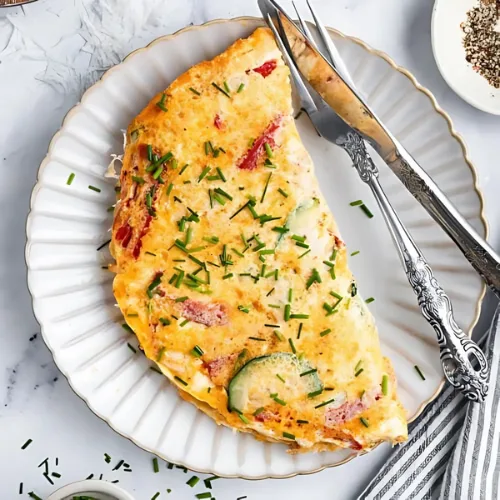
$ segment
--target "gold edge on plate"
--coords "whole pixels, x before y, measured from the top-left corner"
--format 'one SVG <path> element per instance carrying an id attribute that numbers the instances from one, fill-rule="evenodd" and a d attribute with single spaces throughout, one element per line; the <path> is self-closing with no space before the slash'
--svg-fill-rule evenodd
<path id="1" fill-rule="evenodd" d="M 30 249 L 29 228 L 34 202 L 40 188 L 39 181 L 41 173 L 51 158 L 51 152 L 61 131 L 66 123 L 79 109 L 88 94 L 98 86 L 125 62 L 136 54 L 147 50 L 156 44 L 173 38 L 185 32 L 199 30 L 211 25 L 232 22 L 243 23 L 247 22 L 265 25 L 263 19 L 250 16 L 243 16 L 229 19 L 215 19 L 199 25 L 185 27 L 171 34 L 162 36 L 154 40 L 144 47 L 134 50 L 119 63 L 106 71 L 97 82 L 84 92 L 81 101 L 68 111 L 63 120 L 59 130 L 50 141 L 47 154 L 40 166 L 37 173 L 37 180 L 30 198 L 30 210 L 27 216 L 26 227 L 26 238 L 25 259 L 27 274 L 27 286 L 34 305 L 35 301 L 30 285 L 28 261 L 28 254 Z M 329 32 L 337 36 L 348 39 L 361 46 L 369 52 L 383 59 L 395 69 L 409 79 L 416 89 L 428 97 L 437 113 L 441 115 L 447 122 L 450 133 L 457 141 L 461 147 L 464 158 L 472 173 L 474 188 L 480 203 L 480 218 L 484 228 L 485 238 L 489 236 L 489 226 L 484 213 L 484 198 L 478 183 L 478 177 L 477 172 L 469 157 L 467 148 L 463 139 L 455 130 L 450 116 L 439 106 L 435 97 L 428 89 L 420 85 L 412 73 L 396 64 L 394 60 L 384 52 L 374 49 L 358 38 L 349 36 L 333 28 L 327 28 Z M 355 453 L 336 463 L 324 465 L 314 470 L 303 472 L 296 472 L 286 475 L 267 475 L 255 477 L 250 477 L 242 475 L 227 475 L 217 474 L 214 470 L 193 469 L 181 461 L 176 463 L 197 473 L 216 474 L 220 477 L 230 479 L 237 478 L 251 480 L 274 479 L 284 479 L 302 475 L 314 474 L 328 468 L 340 466 L 359 456 L 365 455 L 379 446 L 380 442 L 369 450 L 359 453 Z M 108 419 L 92 408 L 88 400 L 84 397 L 74 388 L 68 375 L 60 368 L 56 355 L 45 334 L 43 326 L 33 312 L 40 326 L 42 338 L 52 354 L 55 363 L 59 370 L 63 374 L 72 390 L 81 398 L 92 412 L 102 420 L 114 431 L 140 448 L 166 461 L 171 461 L 157 452 L 139 443 L 132 437 L 115 428 Z M 423 411 L 440 393 L 445 383 L 444 377 L 432 396 L 421 404 L 415 413 L 408 419 L 408 423 L 413 422 Z M 486 291 L 485 284 L 476 304 L 476 314 L 467 333 L 470 337 L 479 319 L 482 301 Z"/>

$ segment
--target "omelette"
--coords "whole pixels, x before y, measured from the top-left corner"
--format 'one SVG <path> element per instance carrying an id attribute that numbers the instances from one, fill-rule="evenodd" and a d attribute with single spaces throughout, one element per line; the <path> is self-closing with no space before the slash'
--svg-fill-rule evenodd
<path id="1" fill-rule="evenodd" d="M 177 387 L 181 396 L 220 423 L 266 441 L 287 443 L 291 452 L 317 451 L 347 448 L 366 451 L 382 441 L 399 442 L 407 438 L 406 414 L 396 394 L 396 381 L 390 362 L 381 355 L 376 325 L 348 268 L 346 247 L 315 178 L 312 161 L 301 141 L 294 121 L 289 73 L 270 30 L 259 27 L 248 39 L 238 40 L 217 58 L 195 65 L 154 98 L 128 127 L 113 224 L 111 249 L 114 260 L 114 294 L 121 311 L 145 353 Z"/>

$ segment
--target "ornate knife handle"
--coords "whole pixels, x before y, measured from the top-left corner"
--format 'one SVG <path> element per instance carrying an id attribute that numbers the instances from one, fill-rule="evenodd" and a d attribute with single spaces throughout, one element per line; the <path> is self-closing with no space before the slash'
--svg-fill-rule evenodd
<path id="1" fill-rule="evenodd" d="M 484 401 L 488 390 L 489 369 L 487 359 L 479 347 L 459 327 L 454 319 L 451 301 L 438 283 L 425 259 L 392 207 L 378 180 L 378 170 L 368 153 L 363 139 L 359 134 L 350 132 L 336 141 L 349 155 L 361 179 L 370 186 L 398 249 L 409 282 L 417 296 L 420 308 L 423 315 L 436 331 L 440 352 L 440 358 L 445 376 L 450 383 L 462 392 L 471 401 Z"/>
<path id="2" fill-rule="evenodd" d="M 500 298 L 500 257 L 493 249 L 472 227 L 463 217 L 430 177 L 404 148 L 395 141 L 398 148 L 396 159 L 390 165 L 393 170 L 408 190 L 453 240 L 470 263 L 496 295 Z"/>

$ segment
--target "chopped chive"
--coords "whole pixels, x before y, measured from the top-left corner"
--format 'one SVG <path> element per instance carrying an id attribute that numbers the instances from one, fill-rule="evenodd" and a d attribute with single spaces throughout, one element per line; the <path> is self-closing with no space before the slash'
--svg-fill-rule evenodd
<path id="1" fill-rule="evenodd" d="M 198 183 L 202 181 L 203 179 L 207 174 L 210 170 L 211 168 L 207 166 L 205 167 L 204 167 L 199 177 L 198 178 Z"/>
<path id="2" fill-rule="evenodd" d="M 306 239 L 306 236 L 302 236 L 296 235 L 295 234 L 291 236 L 291 239 L 299 242 L 304 243 Z"/>
<path id="3" fill-rule="evenodd" d="M 262 203 L 264 200 L 268 187 L 272 175 L 272 171 L 267 178 L 263 192 L 261 198 L 260 202 Z M 267 143 L 266 144 L 267 146 Z"/>
<path id="4" fill-rule="evenodd" d="M 233 200 L 233 197 L 226 192 L 220 188 L 216 188 L 214 191 L 224 197 L 231 201 Z"/>
<path id="5" fill-rule="evenodd" d="M 105 462 L 108 463 L 112 462 L 111 461 L 111 459 L 110 455 L 109 455 L 106 453 L 104 453 Z"/>
<path id="6" fill-rule="evenodd" d="M 285 383 L 285 379 L 279 374 L 276 374 L 276 377 L 281 381 L 284 383 Z"/>
<path id="7" fill-rule="evenodd" d="M 374 216 L 373 214 L 365 204 L 361 204 L 363 205 L 360 205 L 361 210 L 366 214 L 368 218 L 373 218 Z"/>
<path id="8" fill-rule="evenodd" d="M 169 196 L 173 188 L 173 183 L 170 183 L 166 191 L 167 196 Z"/>
<path id="9" fill-rule="evenodd" d="M 211 175 L 206 177 L 206 179 L 209 181 L 215 181 L 220 180 L 220 177 L 217 175 Z"/>
<path id="10" fill-rule="evenodd" d="M 28 493 L 28 496 L 35 500 L 42 500 L 42 498 L 41 498 L 36 494 L 32 491 Z"/>
<path id="11" fill-rule="evenodd" d="M 360 420 L 362 424 L 366 427 L 369 427 L 369 423 L 368 420 L 363 417 L 360 417 Z"/>
<path id="12" fill-rule="evenodd" d="M 363 201 L 361 200 L 355 200 L 357 201 L 350 202 L 350 206 L 359 206 L 363 204 Z"/>
<path id="13" fill-rule="evenodd" d="M 358 377 L 364 370 L 364 368 L 359 368 L 355 373 L 355 377 Z"/>
<path id="14" fill-rule="evenodd" d="M 318 405 L 315 406 L 315 409 L 317 409 L 321 407 L 325 406 L 335 401 L 335 398 L 333 398 L 329 400 L 323 402 Z"/>
<path id="15" fill-rule="evenodd" d="M 250 340 L 258 341 L 263 342 L 264 342 L 267 340 L 259 337 L 254 337 L 252 336 L 247 338 Z"/>
<path id="16" fill-rule="evenodd" d="M 21 448 L 23 450 L 25 450 L 33 441 L 32 439 L 28 439 L 23 445 Z"/>
<path id="17" fill-rule="evenodd" d="M 222 88 L 214 82 L 212 82 L 212 86 L 218 90 L 222 93 L 227 97 L 229 98 L 231 97 L 229 93 L 224 89 Z"/>
<path id="18" fill-rule="evenodd" d="M 272 308 L 276 308 L 277 309 L 281 308 L 281 306 L 276 304 L 268 304 L 268 307 Z"/>
<path id="19" fill-rule="evenodd" d="M 265 142 L 264 145 L 266 153 L 269 159 L 273 157 L 273 152 L 269 143 Z"/>
<path id="20" fill-rule="evenodd" d="M 306 420 L 297 419 L 296 422 L 299 424 L 307 424 L 310 422 Z"/>
<path id="21" fill-rule="evenodd" d="M 327 261 L 323 261 L 324 264 L 331 268 L 334 267 L 334 263 Z"/>
<path id="22" fill-rule="evenodd" d="M 365 302 L 367 304 L 369 304 L 375 301 L 375 298 L 371 297 L 370 297 L 366 299 Z"/>
<path id="23" fill-rule="evenodd" d="M 149 162 L 152 162 L 153 160 L 153 149 L 152 145 L 148 144 L 147 147 L 147 157 Z"/>
<path id="24" fill-rule="evenodd" d="M 180 177 L 189 166 L 189 164 L 185 164 L 181 169 L 179 172 L 179 175 Z"/>
<path id="25" fill-rule="evenodd" d="M 306 283 L 306 289 L 308 289 L 315 283 L 321 283 L 321 278 L 318 272 L 314 267 L 311 274 Z"/>
<path id="26" fill-rule="evenodd" d="M 160 362 L 162 358 L 165 351 L 165 347 L 162 347 L 158 352 L 156 360 L 159 362 Z"/>
<path id="27" fill-rule="evenodd" d="M 247 314 L 249 313 L 249 308 L 241 305 L 239 305 L 238 307 L 238 311 L 239 310 Z"/>
<path id="28" fill-rule="evenodd" d="M 198 345 L 194 345 L 196 346 L 191 350 L 191 354 L 196 357 L 201 357 L 204 353 L 204 352 Z"/>
<path id="29" fill-rule="evenodd" d="M 293 296 L 293 290 L 291 287 L 288 292 L 288 302 L 292 302 Z"/>
<path id="30" fill-rule="evenodd" d="M 231 90 L 226 80 L 225 82 L 224 80 L 223 84 L 224 88 L 228 94 L 232 91 Z"/>
<path id="31" fill-rule="evenodd" d="M 388 375 L 386 375 L 384 374 L 382 378 L 381 388 L 382 390 L 383 395 L 388 395 L 388 389 L 389 379 Z"/>
<path id="32" fill-rule="evenodd" d="M 266 295 L 267 298 L 269 296 L 274 292 L 275 288 L 273 287 Z"/>
<path id="33" fill-rule="evenodd" d="M 312 399 L 313 398 L 323 393 L 323 389 L 318 389 L 318 390 L 311 392 L 307 394 L 308 398 Z"/>
<path id="34" fill-rule="evenodd" d="M 183 297 L 179 297 L 175 299 L 176 304 L 177 303 L 186 301 L 188 298 L 188 296 L 181 296 Z"/>
<path id="35" fill-rule="evenodd" d="M 171 324 L 171 322 L 168 318 L 162 317 L 159 318 L 160 323 L 164 326 L 167 326 Z"/>
<path id="36" fill-rule="evenodd" d="M 201 96 L 201 93 L 197 91 L 197 90 L 192 87 L 189 87 L 189 90 L 195 94 L 199 96 Z"/>
<path id="37" fill-rule="evenodd" d="M 160 494 L 160 492 L 156 492 L 151 499 L 152 500 L 156 500 Z"/>
<path id="38" fill-rule="evenodd" d="M 167 112 L 167 109 L 165 105 L 166 95 L 167 94 L 163 93 L 161 99 L 161 100 L 156 103 L 156 106 L 162 110 L 162 111 Z"/>
<path id="39" fill-rule="evenodd" d="M 358 250 L 356 251 L 355 251 L 351 253 L 351 256 L 355 256 L 359 254 L 361 252 Z"/>
<path id="40" fill-rule="evenodd" d="M 75 177 L 75 173 L 71 173 L 68 177 L 66 184 L 69 185 L 71 185 Z"/>
<path id="41" fill-rule="evenodd" d="M 274 328 L 280 328 L 280 325 L 270 324 L 264 324 L 265 327 Z"/>
<path id="42" fill-rule="evenodd" d="M 156 256 L 156 254 L 152 252 L 148 251 L 146 251 L 145 254 L 153 256 Z"/>
<path id="43" fill-rule="evenodd" d="M 250 200 L 246 203 L 235 212 L 230 218 L 230 220 L 232 219 L 242 211 L 250 204 Z"/>
<path id="44" fill-rule="evenodd" d="M 283 227 L 275 226 L 277 227 L 273 227 L 272 230 L 273 231 L 277 232 L 281 234 L 284 234 L 289 231 L 289 229 L 285 227 Z"/>
<path id="45" fill-rule="evenodd" d="M 300 377 L 306 376 L 310 374 L 318 372 L 317 371 L 317 369 L 311 369 L 309 370 L 308 370 L 300 374 Z"/>
<path id="46" fill-rule="evenodd" d="M 155 171 L 153 175 L 153 177 L 156 181 L 159 178 L 162 173 L 164 168 L 163 165 L 159 165 L 157 169 Z"/>
<path id="47" fill-rule="evenodd" d="M 132 329 L 128 324 L 124 323 L 123 325 L 122 323 L 122 328 L 127 331 L 127 332 L 132 334 L 134 333 Z"/>
<path id="48" fill-rule="evenodd" d="M 222 277 L 223 280 L 228 279 L 233 277 L 234 275 L 233 273 L 229 273 L 227 274 Z"/>
<path id="49" fill-rule="evenodd" d="M 289 321 L 291 313 L 291 308 L 290 304 L 286 304 L 284 310 L 284 319 L 285 321 Z"/>
<path id="50" fill-rule="evenodd" d="M 196 498 L 199 499 L 210 499 L 212 496 L 210 492 L 203 492 L 205 493 L 200 493 L 195 495 Z"/>
<path id="51" fill-rule="evenodd" d="M 310 251 L 311 253 L 311 249 L 309 249 L 307 250 L 298 257 L 299 259 L 303 257 L 309 253 Z"/>
<path id="52" fill-rule="evenodd" d="M 290 345 L 291 349 L 294 355 L 297 351 L 292 338 L 289 338 L 288 341 Z"/>
<path id="53" fill-rule="evenodd" d="M 282 406 L 286 406 L 286 402 L 278 397 L 276 396 L 275 395 L 272 399 L 277 403 L 281 405 Z"/>
<path id="54" fill-rule="evenodd" d="M 360 367 L 361 369 L 361 366 L 363 362 L 364 361 L 360 359 L 356 365 L 354 369 L 355 372 L 359 370 Z"/>
<path id="55" fill-rule="evenodd" d="M 261 407 L 257 409 L 253 412 L 253 416 L 257 416 L 265 410 L 265 408 L 263 407 Z"/>
<path id="56" fill-rule="evenodd" d="M 129 343 L 127 343 L 128 348 L 135 354 L 136 352 L 137 354 L 137 350 Z"/>
<path id="57" fill-rule="evenodd" d="M 101 191 L 101 189 L 96 187 L 92 185 L 90 185 L 89 184 L 88 189 L 95 191 L 95 192 L 100 193 Z"/>
<path id="58" fill-rule="evenodd" d="M 238 88 L 237 91 L 237 93 L 241 93 L 243 90 L 245 86 L 245 84 L 243 83 L 241 83 Z"/>
<path id="59" fill-rule="evenodd" d="M 186 483 L 188 485 L 192 488 L 198 483 L 200 479 L 196 476 L 192 476 Z"/>
<path id="60" fill-rule="evenodd" d="M 309 314 L 295 313 L 290 315 L 290 319 L 307 319 L 311 316 Z"/>
<path id="61" fill-rule="evenodd" d="M 226 182 L 226 179 L 222 171 L 219 167 L 216 167 L 216 169 L 219 175 L 220 179 L 224 182 Z"/>
<path id="62" fill-rule="evenodd" d="M 177 376 L 174 376 L 174 379 L 181 383 L 182 385 L 187 386 L 188 384 L 184 380 Z"/>
<path id="63" fill-rule="evenodd" d="M 150 298 L 154 297 L 153 296 L 153 290 L 159 286 L 160 285 L 163 274 L 163 273 L 159 272 L 155 277 L 147 289 L 147 296 Z"/>
<path id="64" fill-rule="evenodd" d="M 422 380 L 426 380 L 426 379 L 423 373 L 419 367 L 420 366 L 416 365 L 414 367 L 417 372 L 421 378 Z"/>
<path id="65" fill-rule="evenodd" d="M 278 187 L 278 192 L 283 196 L 286 198 L 289 196 L 283 189 L 279 188 Z"/>
<path id="66" fill-rule="evenodd" d="M 279 331 L 275 330 L 274 329 L 273 333 L 278 339 L 280 341 L 284 341 L 285 339 L 281 333 Z"/>
<path id="67" fill-rule="evenodd" d="M 238 412 L 238 416 L 243 423 L 247 424 L 251 423 L 249 421 L 243 414 L 239 413 Z"/>
<path id="68" fill-rule="evenodd" d="M 275 250 L 273 249 L 264 249 L 259 251 L 259 255 L 270 255 L 275 254 Z"/>
<path id="69" fill-rule="evenodd" d="M 351 284 L 351 297 L 352 297 L 356 296 L 357 292 L 357 287 L 356 282 L 353 281 Z"/>
<path id="70" fill-rule="evenodd" d="M 295 440 L 295 435 L 292 434 L 287 432 L 284 432 L 282 433 L 283 437 L 284 437 L 288 439 Z"/>

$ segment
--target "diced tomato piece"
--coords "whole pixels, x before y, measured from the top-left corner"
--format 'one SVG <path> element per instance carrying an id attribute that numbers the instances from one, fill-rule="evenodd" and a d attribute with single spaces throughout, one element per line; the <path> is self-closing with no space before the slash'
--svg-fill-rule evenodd
<path id="1" fill-rule="evenodd" d="M 224 128 L 224 123 L 221 118 L 219 114 L 216 114 L 215 118 L 214 119 L 214 126 L 218 129 L 220 130 Z"/>
<path id="2" fill-rule="evenodd" d="M 256 68 L 253 68 L 253 70 L 251 70 L 260 74 L 265 78 L 267 77 L 276 69 L 277 65 L 277 60 L 269 60 L 260 66 Z"/>
<path id="3" fill-rule="evenodd" d="M 282 117 L 280 116 L 271 122 L 260 137 L 255 140 L 253 145 L 239 161 L 238 164 L 238 168 L 245 170 L 252 170 L 256 168 L 258 159 L 265 149 L 265 144 L 267 143 L 272 147 L 275 145 L 274 136 L 280 126 Z"/>

